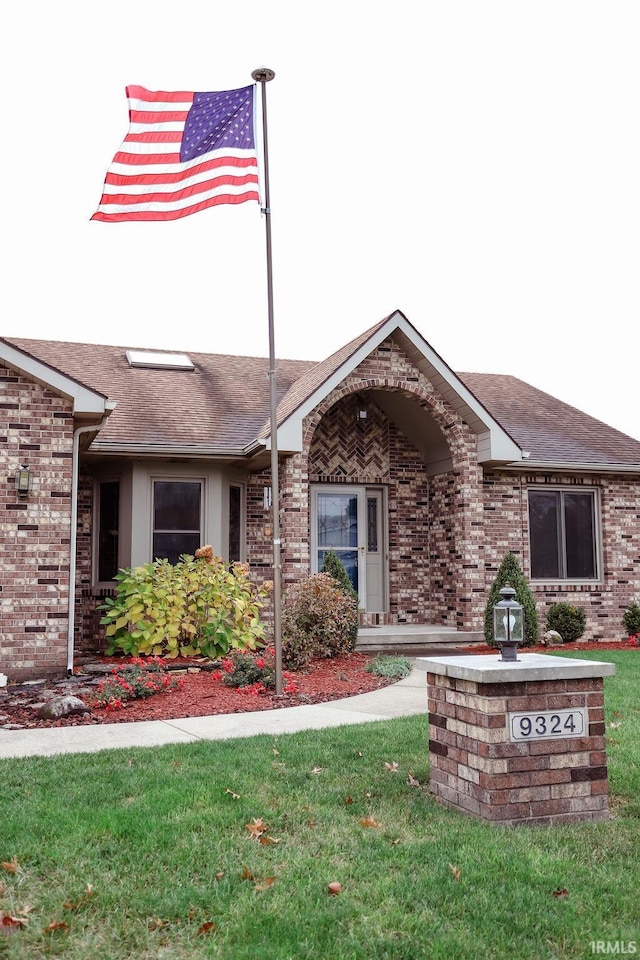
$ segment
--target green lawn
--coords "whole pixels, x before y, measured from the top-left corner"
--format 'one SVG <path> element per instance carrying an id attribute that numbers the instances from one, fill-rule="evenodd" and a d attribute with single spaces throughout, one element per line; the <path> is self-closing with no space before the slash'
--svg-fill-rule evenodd
<path id="1" fill-rule="evenodd" d="M 429 795 L 426 717 L 421 716 L 344 728 L 272 737 L 1 762 L 0 912 L 25 924 L 2 923 L 0 957 L 15 960 L 63 957 L 72 960 L 197 960 L 220 957 L 228 960 L 541 960 L 559 958 L 640 951 L 640 915 L 636 885 L 640 872 L 640 651 L 570 654 L 615 661 L 618 675 L 605 681 L 612 820 L 553 828 L 504 828 L 476 821 L 440 807 Z M 343 885 L 338 896 L 327 893 L 332 880 Z"/>

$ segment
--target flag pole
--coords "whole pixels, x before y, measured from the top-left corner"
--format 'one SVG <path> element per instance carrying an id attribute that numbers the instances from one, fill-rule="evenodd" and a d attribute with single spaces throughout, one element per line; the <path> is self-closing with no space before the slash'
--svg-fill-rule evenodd
<path id="1" fill-rule="evenodd" d="M 265 216 L 266 234 L 267 283 L 268 301 L 270 406 L 271 477 L 272 499 L 273 577 L 274 588 L 273 593 L 276 696 L 281 696 L 283 683 L 281 625 L 281 542 L 280 535 L 277 424 L 277 401 L 272 267 L 271 220 L 269 181 L 266 93 L 266 83 L 275 78 L 275 71 L 266 67 L 260 67 L 252 71 L 252 78 L 262 86 L 262 114 L 264 181 L 264 206 L 261 210 Z"/>

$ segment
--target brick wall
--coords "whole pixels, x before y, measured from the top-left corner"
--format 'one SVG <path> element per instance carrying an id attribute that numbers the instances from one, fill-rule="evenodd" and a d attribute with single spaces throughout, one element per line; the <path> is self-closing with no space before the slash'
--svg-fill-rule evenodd
<path id="1" fill-rule="evenodd" d="M 2 466 L 2 483 L 0 487 L 0 529 L 2 541 L 2 576 L 0 580 L 0 670 L 8 675 L 10 681 L 36 676 L 63 674 L 66 668 L 67 650 L 73 422 L 71 402 L 0 365 L 0 455 Z M 20 500 L 15 490 L 14 473 L 21 464 L 27 464 L 31 472 L 31 491 L 26 499 Z"/>
<path id="2" fill-rule="evenodd" d="M 635 478 L 558 473 L 546 475 L 530 474 L 517 475 L 498 472 L 488 472 L 483 482 L 484 502 L 486 583 L 490 585 L 505 554 L 510 551 L 515 554 L 528 580 L 536 602 L 540 631 L 544 632 L 547 609 L 553 602 L 565 602 L 580 606 L 586 613 L 585 641 L 623 639 L 622 614 L 630 603 L 640 601 L 640 485 Z M 571 584 L 530 581 L 527 509 L 527 493 L 530 487 L 539 488 L 541 483 L 563 486 L 595 487 L 599 490 L 601 511 L 602 576 L 597 583 Z"/>

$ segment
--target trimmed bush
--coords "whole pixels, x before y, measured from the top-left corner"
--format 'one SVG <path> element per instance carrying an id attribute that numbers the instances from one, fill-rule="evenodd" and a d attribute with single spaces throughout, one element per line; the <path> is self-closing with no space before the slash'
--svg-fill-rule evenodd
<path id="1" fill-rule="evenodd" d="M 501 599 L 500 590 L 508 584 L 516 590 L 515 599 L 523 607 L 524 621 L 524 637 L 523 646 L 530 646 L 537 643 L 539 628 L 535 600 L 522 571 L 514 554 L 510 552 L 506 554 L 502 561 L 490 590 L 485 610 L 484 625 L 484 634 L 487 644 L 495 647 L 493 616 L 493 608 Z"/>
<path id="2" fill-rule="evenodd" d="M 345 593 L 329 573 L 319 573 L 301 580 L 289 587 L 283 599 L 282 616 L 282 649 L 283 663 L 293 671 L 306 668 L 313 657 L 329 657 L 343 655 L 352 651 L 355 644 L 354 633 L 354 622 L 357 629 L 358 613 L 352 598 Z"/>
<path id="3" fill-rule="evenodd" d="M 637 637 L 640 633 L 640 605 L 633 601 L 624 611 L 622 621 L 627 637 Z"/>
<path id="4" fill-rule="evenodd" d="M 237 563 L 228 564 L 214 555 L 211 547 L 202 547 L 195 557 L 184 555 L 176 566 L 163 559 L 133 569 L 125 569 L 118 574 L 116 595 L 99 608 L 106 612 L 99 622 L 106 627 L 107 653 L 123 652 L 128 655 L 153 655 L 173 659 L 180 655 L 186 656 L 201 655 L 214 659 L 222 657 L 231 649 L 250 650 L 263 643 L 265 630 L 259 616 L 265 598 L 273 587 L 269 581 L 258 587 L 249 578 L 249 565 Z"/>
<path id="5" fill-rule="evenodd" d="M 560 634 L 564 643 L 576 642 L 584 633 L 586 625 L 586 616 L 584 610 L 578 606 L 563 602 L 559 602 L 550 604 L 546 616 L 547 630 L 553 630 Z"/>

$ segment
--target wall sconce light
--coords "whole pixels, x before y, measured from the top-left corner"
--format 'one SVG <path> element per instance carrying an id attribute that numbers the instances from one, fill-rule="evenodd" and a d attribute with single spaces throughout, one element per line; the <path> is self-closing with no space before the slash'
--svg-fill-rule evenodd
<path id="1" fill-rule="evenodd" d="M 357 420 L 359 421 L 363 421 L 367 419 L 367 410 L 363 408 L 362 408 L 358 410 L 357 415 Z"/>
<path id="2" fill-rule="evenodd" d="M 272 505 L 272 486 L 263 486 L 263 508 L 268 511 Z"/>
<path id="3" fill-rule="evenodd" d="M 514 600 L 517 591 L 507 584 L 499 591 L 502 598 L 493 608 L 494 620 L 494 638 L 501 651 L 501 661 L 518 662 L 517 652 L 519 644 L 523 642 L 524 636 L 524 607 Z"/>
<path id="4" fill-rule="evenodd" d="M 20 498 L 24 500 L 27 496 L 30 488 L 31 479 L 29 465 L 24 465 L 16 471 L 15 480 L 16 490 Z"/>

